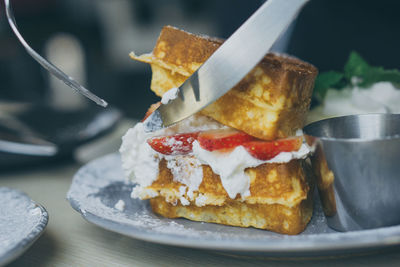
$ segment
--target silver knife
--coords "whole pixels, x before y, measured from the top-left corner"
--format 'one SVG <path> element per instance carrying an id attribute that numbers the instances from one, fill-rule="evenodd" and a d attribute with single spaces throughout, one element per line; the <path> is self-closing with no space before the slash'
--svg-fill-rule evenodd
<path id="1" fill-rule="evenodd" d="M 201 67 L 180 86 L 179 90 L 178 97 L 164 105 L 162 105 L 149 116 L 144 122 L 144 127 L 145 131 L 150 132 L 158 130 L 172 125 L 182 120 L 199 111 L 219 98 L 241 81 L 267 53 L 275 42 L 295 18 L 302 8 L 309 0 L 268 0 L 217 49 Z"/>

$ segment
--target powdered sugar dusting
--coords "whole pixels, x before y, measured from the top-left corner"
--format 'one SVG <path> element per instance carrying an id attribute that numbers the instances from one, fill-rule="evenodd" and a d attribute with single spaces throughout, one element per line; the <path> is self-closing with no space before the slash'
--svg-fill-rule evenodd
<path id="1" fill-rule="evenodd" d="M 121 161 L 119 155 L 114 154 L 102 158 L 87 165 L 78 171 L 74 178 L 67 197 L 73 207 L 85 216 L 89 216 L 94 215 L 105 220 L 131 227 L 136 231 L 150 230 L 154 233 L 162 233 L 167 234 L 197 236 L 206 234 L 211 235 L 211 232 L 204 231 L 198 232 L 179 224 L 172 220 L 164 219 L 154 215 L 151 211 L 147 201 L 130 198 L 131 191 L 133 184 L 124 179 L 124 175 L 121 166 Z M 114 207 L 120 199 L 125 202 L 125 208 L 122 212 Z M 115 189 L 118 188 L 120 194 L 116 194 Z"/>
<path id="2" fill-rule="evenodd" d="M 120 199 L 115 205 L 116 206 L 114 206 L 117 210 L 122 211 L 125 209 L 125 203 L 124 201 Z"/>
<path id="3" fill-rule="evenodd" d="M 0 189 L 0 265 L 5 264 L 23 251 L 28 248 L 31 243 L 37 238 L 44 229 L 48 220 L 48 214 L 44 209 L 36 204 L 25 194 L 19 191 L 8 188 L 2 187 Z"/>
<path id="4" fill-rule="evenodd" d="M 195 202 L 196 206 L 197 206 L 201 207 L 206 205 L 207 197 L 203 194 L 200 193 L 198 197 L 196 198 Z"/>

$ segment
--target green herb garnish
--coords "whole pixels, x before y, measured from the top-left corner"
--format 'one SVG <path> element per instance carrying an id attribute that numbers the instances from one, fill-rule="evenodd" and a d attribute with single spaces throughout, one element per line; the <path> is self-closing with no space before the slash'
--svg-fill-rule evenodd
<path id="1" fill-rule="evenodd" d="M 344 74 L 336 71 L 327 71 L 329 72 L 324 72 L 319 74 L 316 79 L 315 81 L 314 94 L 317 99 L 317 100 L 322 101 L 324 98 L 326 94 L 328 89 L 333 88 L 337 88 L 337 85 L 341 82 L 342 82 L 344 78 Z"/>
<path id="2" fill-rule="evenodd" d="M 369 65 L 357 52 L 353 51 L 352 50 L 342 72 L 334 71 L 323 72 L 319 74 L 315 82 L 314 95 L 319 102 L 322 102 L 329 88 L 340 90 L 346 87 L 351 88 L 354 86 L 358 86 L 361 88 L 367 88 L 375 83 L 383 81 L 392 82 L 395 87 L 400 87 L 400 71 L 396 69 L 390 70 L 386 70 L 382 67 L 377 67 Z"/>

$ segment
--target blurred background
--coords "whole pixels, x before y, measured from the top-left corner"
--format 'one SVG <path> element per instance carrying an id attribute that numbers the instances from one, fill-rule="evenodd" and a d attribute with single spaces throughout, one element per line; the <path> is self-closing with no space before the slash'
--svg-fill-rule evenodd
<path id="1" fill-rule="evenodd" d="M 222 0 L 80 0 L 11 0 L 20 31 L 27 41 L 34 49 L 108 102 L 127 118 L 138 119 L 142 118 L 149 105 L 158 99 L 149 89 L 151 74 L 150 67 L 145 64 L 132 61 L 127 54 L 132 51 L 139 55 L 151 51 L 163 25 L 172 25 L 194 33 L 204 34 L 226 38 L 258 8 L 264 1 Z M 400 38 L 398 32 L 400 24 L 400 1 L 394 0 L 373 1 L 369 0 L 312 0 L 305 8 L 286 36 L 286 42 L 280 43 L 278 50 L 294 55 L 315 65 L 322 71 L 342 68 L 351 50 L 356 50 L 372 64 L 392 68 L 400 68 Z M 0 23 L 0 115 L 6 112 L 13 112 L 17 107 L 28 104 L 51 106 L 53 110 L 68 112 L 77 111 L 75 115 L 80 118 L 84 115 L 78 111 L 89 109 L 95 109 L 87 119 L 87 123 L 95 119 L 95 115 L 100 109 L 52 77 L 27 54 L 12 32 L 5 18 L 4 5 L 1 3 Z M 46 110 L 39 112 L 36 119 L 28 119 L 31 126 L 49 128 L 53 129 L 65 125 L 71 118 L 56 117 L 50 120 L 53 112 Z M 48 134 L 47 139 L 53 138 Z"/>
<path id="2" fill-rule="evenodd" d="M 163 25 L 173 25 L 194 33 L 198 33 L 227 38 L 263 1 L 225 0 L 213 1 L 207 0 L 34 0 L 11 0 L 20 31 L 31 46 L 87 86 L 91 90 L 123 111 L 126 116 L 141 118 L 148 105 L 158 100 L 149 89 L 151 75 L 149 65 L 131 61 L 127 55 L 131 50 L 138 54 L 151 51 Z M 393 68 L 400 68 L 400 38 L 398 32 L 400 24 L 400 1 L 392 0 L 371 1 L 345 0 L 313 0 L 305 8 L 295 24 L 287 52 L 310 62 L 317 66 L 320 70 L 341 69 L 351 49 L 357 50 L 372 64 Z M 13 34 L 4 17 L 4 9 L 2 7 L 0 21 L 0 100 L 7 100 L 27 102 L 57 101 L 57 104 L 62 105 L 56 90 L 64 85 L 50 79 L 48 73 L 44 70 L 26 53 Z M 77 105 L 94 104 L 82 99 Z M 77 102 L 80 97 L 75 97 L 72 102 Z"/>

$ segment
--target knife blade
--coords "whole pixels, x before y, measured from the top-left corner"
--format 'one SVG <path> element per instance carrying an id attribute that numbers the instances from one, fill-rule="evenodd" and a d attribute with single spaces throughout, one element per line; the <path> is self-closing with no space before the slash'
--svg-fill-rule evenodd
<path id="1" fill-rule="evenodd" d="M 241 81 L 267 53 L 275 42 L 295 18 L 302 8 L 309 0 L 268 0 L 217 49 L 202 66 L 179 87 L 178 93 L 177 97 L 166 104 L 163 104 L 150 115 L 144 122 L 144 129 L 148 132 L 152 132 L 172 125 L 182 120 L 199 111 L 219 98 Z"/>

